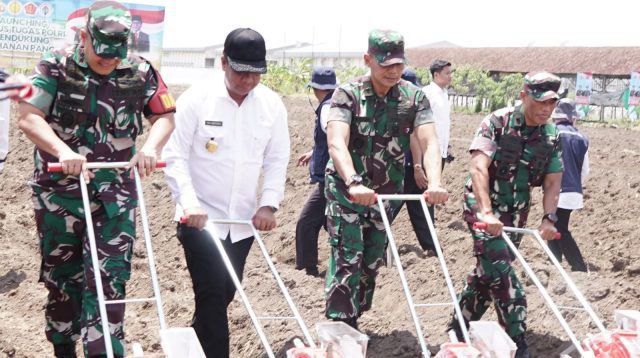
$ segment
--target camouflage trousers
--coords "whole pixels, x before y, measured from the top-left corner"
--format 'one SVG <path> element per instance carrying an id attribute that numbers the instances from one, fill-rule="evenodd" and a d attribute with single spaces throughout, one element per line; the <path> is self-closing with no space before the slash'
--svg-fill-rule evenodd
<path id="1" fill-rule="evenodd" d="M 33 196 L 35 216 L 42 258 L 40 280 L 49 291 L 45 312 L 46 322 L 45 332 L 48 340 L 54 344 L 74 343 L 81 335 L 85 356 L 92 357 L 104 354 L 105 349 L 89 245 L 81 200 L 41 191 L 36 189 Z M 108 217 L 103 205 L 98 201 L 91 201 L 91 207 L 98 255 L 100 263 L 103 290 L 107 300 L 125 299 L 125 283 L 130 277 L 132 251 L 135 235 L 135 210 L 128 210 L 114 217 Z M 125 304 L 107 305 L 114 356 L 124 356 L 124 338 L 123 325 Z"/>
<path id="2" fill-rule="evenodd" d="M 507 244 L 501 236 L 493 237 L 480 230 L 473 230 L 472 225 L 478 218 L 477 204 L 472 194 L 465 192 L 464 216 L 469 225 L 474 243 L 473 250 L 476 257 L 476 267 L 468 275 L 465 286 L 459 297 L 460 306 L 466 323 L 481 319 L 493 300 L 499 321 L 511 338 L 524 334 L 526 330 L 526 316 L 527 304 L 524 290 L 512 266 L 513 256 Z M 528 206 L 519 212 L 500 212 L 494 209 L 494 214 L 507 226 L 523 225 L 526 221 L 528 210 Z M 517 247 L 521 239 L 521 235 L 511 234 L 510 238 Z"/>
<path id="3" fill-rule="evenodd" d="M 340 215 L 327 215 L 327 227 L 331 249 L 326 277 L 326 316 L 331 319 L 359 317 L 363 312 L 371 308 L 378 268 L 384 263 L 384 257 L 387 238 L 380 214 L 374 207 L 363 213 L 353 212 L 342 206 Z"/>

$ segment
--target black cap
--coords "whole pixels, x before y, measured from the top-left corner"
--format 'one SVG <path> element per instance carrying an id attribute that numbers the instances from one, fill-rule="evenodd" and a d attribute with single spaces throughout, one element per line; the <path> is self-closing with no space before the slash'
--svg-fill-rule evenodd
<path id="1" fill-rule="evenodd" d="M 444 67 L 451 66 L 451 64 L 449 61 L 441 60 L 436 60 L 431 64 L 430 68 L 430 72 L 437 72 L 441 71 Z"/>
<path id="2" fill-rule="evenodd" d="M 229 33 L 225 41 L 223 51 L 231 68 L 237 72 L 250 72 L 263 74 L 267 72 L 266 57 L 266 48 L 264 38 L 255 30 L 248 28 L 238 28 Z"/>
<path id="3" fill-rule="evenodd" d="M 314 67 L 312 72 L 311 81 L 306 86 L 314 88 L 321 90 L 332 90 L 337 88 L 336 74 L 333 68 L 329 67 Z"/>
<path id="4" fill-rule="evenodd" d="M 416 72 L 408 68 L 405 68 L 402 73 L 401 78 L 408 81 L 417 86 L 421 86 L 418 84 L 418 80 Z"/>

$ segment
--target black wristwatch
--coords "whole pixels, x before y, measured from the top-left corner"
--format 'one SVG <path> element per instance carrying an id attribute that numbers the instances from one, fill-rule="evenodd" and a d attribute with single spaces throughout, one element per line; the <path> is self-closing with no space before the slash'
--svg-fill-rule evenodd
<path id="1" fill-rule="evenodd" d="M 349 177 L 349 178 L 345 183 L 347 187 L 348 188 L 349 188 L 353 185 L 360 184 L 362 184 L 363 180 L 362 176 L 361 176 L 358 174 L 354 174 Z"/>
<path id="2" fill-rule="evenodd" d="M 544 215 L 542 219 L 544 221 L 545 219 L 549 221 L 554 224 L 555 224 L 558 222 L 558 218 L 556 214 L 557 213 L 548 213 Z"/>

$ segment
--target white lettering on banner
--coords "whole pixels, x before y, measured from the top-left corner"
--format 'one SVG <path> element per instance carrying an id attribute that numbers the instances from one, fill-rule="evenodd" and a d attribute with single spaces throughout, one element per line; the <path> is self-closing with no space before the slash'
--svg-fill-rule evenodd
<path id="1" fill-rule="evenodd" d="M 0 19 L 0 50 L 5 51 L 44 52 L 49 51 L 53 49 L 53 41 L 57 39 L 61 39 L 65 37 L 65 30 L 58 25 L 45 20 L 3 16 Z"/>

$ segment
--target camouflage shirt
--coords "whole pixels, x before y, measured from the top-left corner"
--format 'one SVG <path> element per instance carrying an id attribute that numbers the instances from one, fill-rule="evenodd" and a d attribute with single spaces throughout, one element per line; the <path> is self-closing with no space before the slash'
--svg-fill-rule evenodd
<path id="1" fill-rule="evenodd" d="M 157 89 L 157 75 L 149 62 L 137 56 L 126 58 L 110 75 L 102 76 L 94 73 L 86 63 L 79 47 L 47 53 L 36 67 L 36 73 L 32 81 L 36 93 L 27 102 L 44 112 L 46 121 L 57 135 L 73 150 L 86 157 L 89 162 L 129 161 L 135 153 L 136 136 L 142 133 L 142 115 L 151 113 L 147 105 Z M 90 183 L 89 190 L 96 193 L 95 198 L 103 203 L 110 217 L 136 205 L 135 184 L 126 171 L 110 170 L 95 170 L 96 177 Z M 59 161 L 56 157 L 36 148 L 34 155 L 35 168 L 34 179 L 30 184 L 36 193 L 50 192 L 52 201 L 80 198 L 80 191 L 77 178 L 58 173 L 46 173 L 46 163 Z"/>
<path id="2" fill-rule="evenodd" d="M 364 185 L 380 194 L 395 194 L 403 191 L 404 168 L 403 166 L 405 151 L 409 149 L 409 137 L 415 127 L 424 124 L 433 123 L 432 113 L 428 100 L 421 89 L 404 80 L 393 86 L 383 99 L 375 94 L 370 77 L 366 76 L 358 79 L 337 89 L 332 97 L 329 121 L 338 120 L 350 124 L 350 136 L 348 147 L 355 171 L 362 176 Z M 335 193 L 339 203 L 356 210 L 356 205 L 347 199 L 348 195 L 346 186 L 334 167 L 332 159 L 327 164 L 326 182 L 328 188 Z"/>
<path id="3" fill-rule="evenodd" d="M 545 174 L 563 172 L 563 166 L 558 131 L 555 125 L 551 123 L 539 126 L 526 126 L 522 105 L 498 110 L 486 117 L 481 123 L 470 146 L 470 151 L 480 150 L 492 159 L 489 169 L 489 194 L 494 210 L 504 213 L 527 210 L 530 202 L 530 187 L 542 185 Z M 470 175 L 466 182 L 465 189 L 467 193 L 472 192 L 472 184 Z"/>

